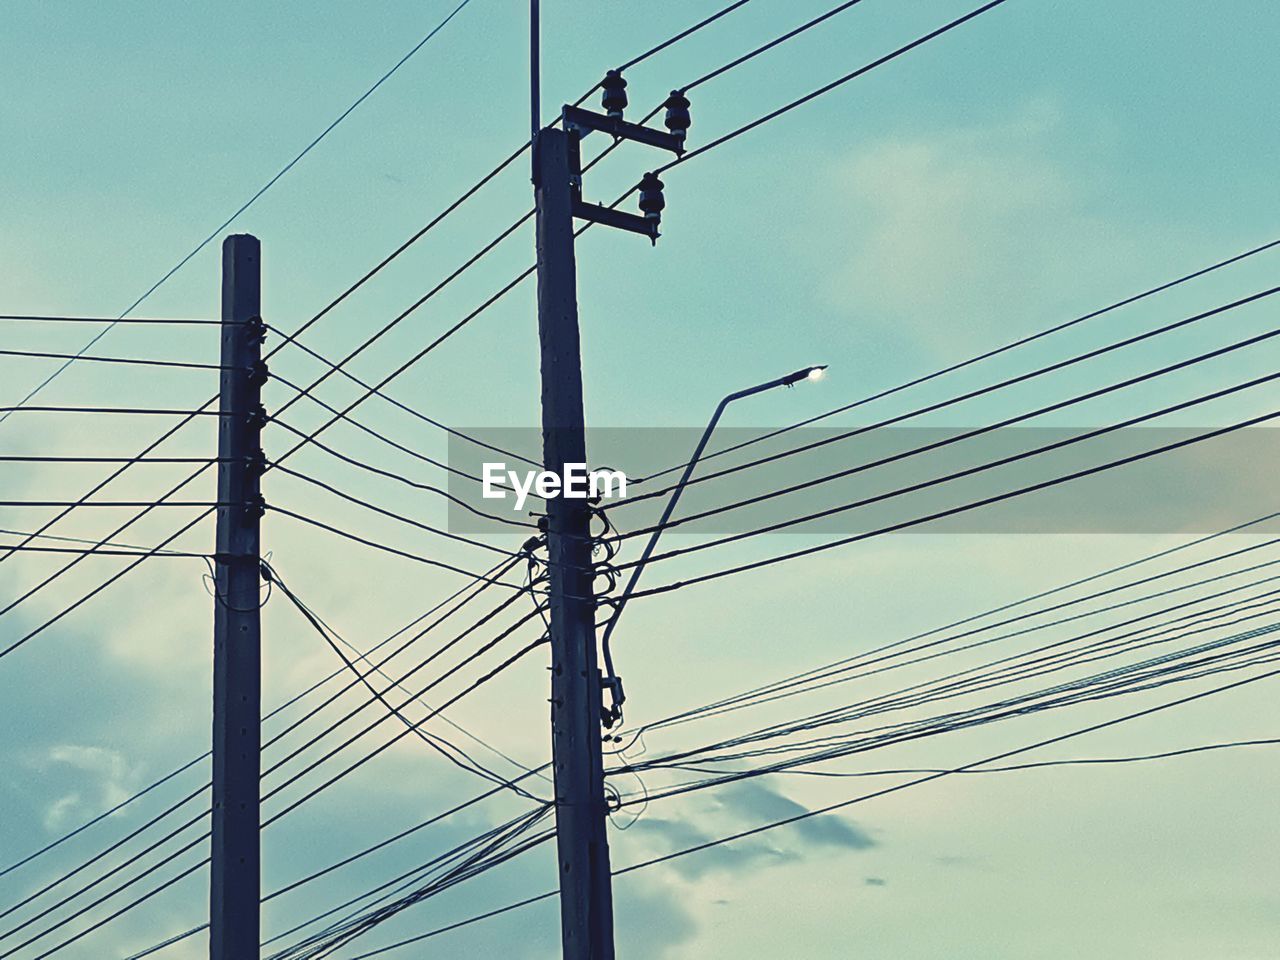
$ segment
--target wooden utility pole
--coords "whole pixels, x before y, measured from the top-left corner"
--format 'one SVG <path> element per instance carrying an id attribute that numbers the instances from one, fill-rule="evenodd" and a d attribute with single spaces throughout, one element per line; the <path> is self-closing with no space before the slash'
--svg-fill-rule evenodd
<path id="1" fill-rule="evenodd" d="M 260 399 L 265 370 L 260 353 L 266 330 L 260 317 L 260 244 L 252 235 L 232 235 L 223 243 L 221 360 L 219 416 L 213 690 L 213 772 L 210 923 L 210 960 L 250 960 L 259 956 L 260 929 L 259 918 L 260 878 L 259 832 L 261 659 L 260 654 L 260 480 L 264 464 L 259 435 L 265 420 Z"/>
<path id="2" fill-rule="evenodd" d="M 558 495 L 547 501 L 547 536 L 552 667 L 551 716 L 563 953 L 564 960 L 614 960 L 610 861 L 606 832 L 607 809 L 603 782 L 601 677 L 597 664 L 590 517 L 587 501 Z M 542 418 L 545 469 L 563 477 L 565 464 L 586 464 L 585 433 L 576 290 L 569 134 L 548 128 L 538 134 L 536 148 L 536 185 L 539 335 L 541 348 Z"/>

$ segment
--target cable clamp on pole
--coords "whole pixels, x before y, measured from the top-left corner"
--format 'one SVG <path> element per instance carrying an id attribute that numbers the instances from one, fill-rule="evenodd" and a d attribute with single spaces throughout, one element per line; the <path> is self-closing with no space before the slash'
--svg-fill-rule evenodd
<path id="1" fill-rule="evenodd" d="M 249 524 L 252 520 L 261 519 L 265 514 L 267 509 L 264 497 L 259 493 L 246 498 L 243 507 L 243 514 L 244 522 Z"/>
<path id="2" fill-rule="evenodd" d="M 259 388 L 265 385 L 269 379 L 269 370 L 267 364 L 264 360 L 255 360 L 247 369 L 248 382 L 252 387 Z"/>
<path id="3" fill-rule="evenodd" d="M 256 315 L 249 318 L 245 323 L 245 331 L 251 342 L 255 342 L 259 344 L 265 343 L 267 335 L 267 327 L 262 317 Z"/>

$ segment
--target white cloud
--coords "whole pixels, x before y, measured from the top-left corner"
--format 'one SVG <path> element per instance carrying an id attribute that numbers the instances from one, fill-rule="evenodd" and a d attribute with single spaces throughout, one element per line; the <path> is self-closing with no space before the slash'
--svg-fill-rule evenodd
<path id="1" fill-rule="evenodd" d="M 79 775 L 77 779 L 83 788 L 73 790 L 54 799 L 46 808 L 42 819 L 46 829 L 52 832 L 64 829 L 74 822 L 118 804 L 130 794 L 129 785 L 132 779 L 132 771 L 126 758 L 116 751 L 100 747 L 71 744 L 62 744 L 52 748 L 48 754 L 48 766 L 70 767 Z"/>
<path id="2" fill-rule="evenodd" d="M 1148 238 L 1146 229 L 1117 230 L 1106 200 L 1113 179 L 1107 137 L 1085 130 L 1075 117 L 1065 124 L 1056 105 L 1044 100 L 1027 103 L 1015 117 L 993 123 L 924 134 L 904 134 L 872 142 L 855 154 L 835 162 L 820 183 L 833 200 L 831 209 L 847 242 L 824 290 L 826 298 L 843 309 L 857 308 L 861 321 L 906 328 L 903 332 L 943 353 L 1003 338 L 1022 316 L 1043 317 L 1044 309 L 1100 276 L 1112 276 Z M 831 235 L 823 230 L 824 259 L 832 256 Z"/>

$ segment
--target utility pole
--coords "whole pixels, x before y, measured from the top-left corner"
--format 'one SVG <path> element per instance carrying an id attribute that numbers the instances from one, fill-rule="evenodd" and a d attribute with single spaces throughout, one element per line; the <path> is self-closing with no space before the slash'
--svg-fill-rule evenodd
<path id="1" fill-rule="evenodd" d="M 266 332 L 260 314 L 260 244 L 252 235 L 231 235 L 223 243 L 220 398 L 219 411 L 213 694 L 213 765 L 210 930 L 210 960 L 250 960 L 259 956 L 260 851 L 259 834 L 261 658 L 260 653 L 260 520 L 263 509 L 259 481 L 265 465 L 259 436 L 266 419 L 260 401 L 266 370 L 260 355 Z"/>
<path id="2" fill-rule="evenodd" d="M 606 828 L 608 811 L 603 778 L 602 725 L 617 720 L 622 684 L 612 673 L 605 679 L 599 670 L 595 619 L 594 566 L 588 501 L 566 497 L 562 491 L 547 500 L 546 527 L 552 672 L 551 714 L 563 960 L 614 960 L 611 876 Z M 594 130 L 681 154 L 688 125 L 688 101 L 675 92 L 667 102 L 666 133 L 623 121 L 625 80 L 614 70 L 603 81 L 605 115 L 565 105 L 562 115 L 564 129 L 542 128 L 533 139 L 544 469 L 564 478 L 566 465 L 587 463 L 574 250 L 575 217 L 644 235 L 656 242 L 663 201 L 661 180 L 647 173 L 639 185 L 642 216 L 582 201 L 581 138 Z M 603 689 L 610 689 L 614 703 L 608 713 L 603 708 Z"/>
<path id="3" fill-rule="evenodd" d="M 597 665 L 590 517 L 586 501 L 556 496 L 547 501 L 547 536 L 552 663 L 551 715 L 563 956 L 567 960 L 613 960 L 612 902 L 603 777 L 600 674 Z M 563 477 L 565 464 L 586 462 L 585 433 L 576 292 L 569 134 L 548 128 L 538 134 L 536 186 L 539 332 L 541 351 L 544 468 Z"/>

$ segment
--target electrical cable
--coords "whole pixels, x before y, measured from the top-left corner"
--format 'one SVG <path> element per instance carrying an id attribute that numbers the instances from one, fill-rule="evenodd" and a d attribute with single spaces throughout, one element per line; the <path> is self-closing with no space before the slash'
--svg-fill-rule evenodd
<path id="1" fill-rule="evenodd" d="M 833 759 L 914 740 L 941 732 L 949 732 L 1090 701 L 1135 693 L 1228 670 L 1247 668 L 1261 661 L 1245 659 L 1247 655 L 1275 649 L 1280 642 L 1273 639 L 1244 649 L 1237 645 L 1278 632 L 1280 624 L 1274 620 L 1267 625 L 1194 646 L 1063 683 L 948 713 L 802 741 L 729 753 L 717 752 L 825 726 L 821 721 L 798 720 L 792 728 L 760 732 L 677 753 L 640 766 L 654 769 L 700 756 L 705 764 L 818 750 L 748 771 L 750 776 L 770 773 L 797 765 Z M 919 705 L 932 704 L 933 700 L 920 700 Z M 1200 631 L 1188 631 L 1174 640 Z"/>
<path id="2" fill-rule="evenodd" d="M 988 384 L 867 425 L 855 428 L 770 455 L 690 479 L 686 487 L 770 463 L 887 427 L 1006 389 L 1111 353 L 1173 332 L 1276 295 L 1280 288 L 1276 286 L 1151 329 L 1074 355 L 1014 376 L 1004 378 Z M 1277 331 L 1269 331 L 1218 351 L 1212 351 L 1193 361 L 1201 362 L 1238 348 L 1247 347 L 1274 337 Z M 674 485 L 615 502 L 609 509 L 659 496 L 674 491 Z M 1158 371 L 1153 376 L 1177 370 L 1176 366 Z M 1089 399 L 1091 395 L 1085 394 L 1081 399 Z"/>
<path id="3" fill-rule="evenodd" d="M 474 579 L 484 579 L 484 575 L 475 573 L 445 562 L 390 546 L 355 534 L 319 520 L 270 503 L 267 508 L 270 512 L 291 518 L 369 547 L 416 562 L 436 567 Z M 493 584 L 520 592 L 526 589 L 523 585 L 494 580 Z M 505 551 L 498 551 L 511 556 L 519 556 Z"/>
<path id="4" fill-rule="evenodd" d="M 1280 417 L 1280 409 L 1198 435 L 1104 463 L 943 510 L 806 548 L 721 570 L 634 593 L 632 599 L 668 592 L 695 584 L 803 557 L 884 534 L 912 528 L 936 520 L 958 515 L 1041 490 L 1046 489 L 1231 433 Z M 688 552 L 699 546 L 656 556 L 652 560 Z"/>
<path id="5" fill-rule="evenodd" d="M 203 318 L 145 318 L 123 317 L 115 319 L 107 317 L 63 316 L 54 315 L 6 314 L 0 316 L 0 321 L 34 322 L 49 323 L 126 324 L 175 325 L 204 325 L 221 326 L 229 321 Z"/>
<path id="6" fill-rule="evenodd" d="M 937 773 L 814 809 L 733 834 L 696 844 L 613 871 L 613 876 L 619 876 L 784 826 L 834 812 L 862 802 L 958 773 L 1080 736 L 1222 693 L 1280 674 L 1280 670 L 1274 670 L 1189 695 L 1178 700 L 1165 702 L 1138 711 L 1042 740 Z M 427 932 L 389 944 L 351 958 L 351 960 L 366 960 L 487 919 L 557 896 L 558 891 L 551 890 Z"/>
<path id="7" fill-rule="evenodd" d="M 209 554 L 166 550 L 157 552 L 147 551 L 126 550 L 115 548 L 86 548 L 35 546 L 26 543 L 0 544 L 0 550 L 7 549 L 21 553 L 30 553 L 106 557 L 131 557 L 144 559 L 154 557 L 185 558 L 208 560 L 213 556 Z"/>
<path id="8" fill-rule="evenodd" d="M 428 348 L 416 357 L 410 360 L 408 365 L 405 366 L 394 372 L 391 376 L 384 380 L 379 384 L 375 385 L 375 389 L 381 389 L 392 378 L 400 373 L 410 365 L 415 362 L 423 355 L 428 351 L 432 349 L 449 336 L 454 332 L 459 329 L 481 312 L 486 309 L 495 302 L 520 283 L 534 272 L 534 268 L 530 267 L 520 274 L 479 306 L 479 307 L 448 331 L 440 338 L 432 344 L 428 346 Z M 971 18 L 997 4 L 993 3 L 984 8 L 980 8 L 979 10 L 972 13 L 965 18 L 963 18 L 959 21 L 955 21 L 951 24 L 941 29 L 926 37 L 919 41 L 917 41 L 913 44 L 908 46 L 907 48 L 903 48 L 886 58 L 876 63 L 862 69 L 859 73 L 862 73 L 879 65 L 879 64 L 895 57 L 918 45 L 926 40 L 931 39 L 935 36 L 939 35 L 956 26 L 960 23 L 967 19 Z M 311 321 L 306 325 L 304 325 L 303 329 L 310 325 L 310 322 L 314 322 L 321 316 L 334 306 L 339 302 L 344 299 L 353 290 L 364 282 L 371 276 L 383 267 L 388 262 L 400 253 L 403 249 L 407 248 L 408 244 L 413 242 L 419 236 L 421 236 L 421 233 L 413 238 L 407 243 L 398 250 L 394 252 L 390 257 L 385 260 L 371 271 L 360 281 L 358 281 L 355 287 L 350 288 L 347 292 L 342 295 L 328 307 L 319 314 Z M 759 123 L 765 122 L 769 119 L 771 119 L 781 113 L 793 108 L 799 105 L 801 101 L 798 101 L 789 106 L 782 111 L 776 111 L 771 115 L 756 123 L 755 125 L 759 125 Z M 517 156 L 522 153 L 524 148 L 523 147 L 514 154 L 497 169 L 500 169 L 508 163 L 512 162 L 515 158 Z M 108 478 L 108 481 L 104 481 L 103 484 L 91 491 L 90 495 L 95 492 L 102 487 L 107 482 L 112 478 Z M 61 518 L 60 516 L 54 518 L 51 522 L 42 529 L 47 529 L 49 525 Z M 727 139 L 732 139 L 732 137 L 726 137 L 728 138 L 723 138 L 716 144 L 726 142 Z M 807 99 L 811 99 L 818 94 L 812 94 L 802 102 L 807 102 Z M 589 223 L 588 225 L 583 227 L 578 233 L 585 231 L 590 225 Z M 835 85 L 839 85 L 839 83 L 847 82 L 848 79 L 852 79 L 852 75 L 843 81 L 838 81 L 840 82 Z M 455 203 L 455 207 L 451 207 L 450 210 L 446 210 L 444 214 L 441 215 L 442 217 L 456 207 Z M 826 92 L 827 89 L 832 89 L 829 85 L 828 87 L 823 89 L 818 93 Z M 616 202 L 615 200 L 614 207 L 624 198 L 620 197 Z M 143 451 L 144 454 L 150 451 L 153 447 Z M 3 560 L 7 555 L 3 556 L 0 556 L 0 561 L 4 561 Z M 461 199 L 465 200 L 465 198 L 471 194 L 467 194 Z M 116 531 L 112 536 L 116 535 L 120 531 Z M 0 651 L 0 656 L 3 656 L 3 651 Z M 471 191 L 474 192 L 474 189 L 478 189 L 479 185 Z M 1003 2 L 1003 0 L 997 0 L 997 2 Z M 23 639 L 24 643 L 26 639 L 29 639 L 29 637 Z M 423 230 L 429 229 L 430 225 Z M 688 155 L 686 153 L 685 158 L 687 159 Z M 121 470 L 127 469 L 127 466 Z M 735 132 L 734 136 L 738 135 Z M 174 430 L 178 429 L 175 426 Z M 162 436 L 161 440 L 165 439 Z M 463 202 L 461 200 L 457 203 Z M 740 130 L 739 132 L 745 132 Z M 496 172 L 492 175 L 496 175 Z M 348 408 L 348 411 L 352 408 Z M 316 431 L 317 434 L 320 431 Z M 299 333 L 302 331 L 300 329 Z M 312 436 L 314 437 L 314 433 Z"/>
<path id="9" fill-rule="evenodd" d="M 1080 640 L 1078 636 L 915 684 L 828 711 L 758 729 L 750 733 L 661 756 L 614 770 L 614 774 L 666 767 L 695 756 L 707 756 L 726 749 L 788 737 L 794 734 L 856 721 L 889 712 L 920 707 L 1098 661 L 1148 647 L 1180 641 L 1198 634 L 1231 627 L 1280 612 L 1273 598 L 1269 604 L 1246 602 L 1260 598 L 1247 598 L 1209 612 L 1210 616 L 1191 614 L 1078 649 L 1047 656 L 1035 656 Z M 1155 664 L 1263 636 L 1280 628 L 1274 623 L 1180 653 L 1163 655 L 1145 663 Z M 758 756 L 784 749 L 788 751 L 831 742 L 831 736 L 778 748 L 754 749 L 745 756 Z M 1025 658 L 1027 663 L 1017 665 L 1017 673 L 1006 666 L 1003 672 L 994 668 Z M 742 758 L 741 754 L 711 756 L 715 762 Z M 1245 615 L 1213 624 L 1232 612 L 1233 606 Z M 1179 629 L 1179 623 L 1187 624 L 1180 631 L 1169 636 L 1167 628 Z M 1049 694 L 1065 689 L 1062 685 L 1048 689 Z M 1115 671 L 1098 675 L 1104 679 L 1114 675 Z M 1262 597 L 1274 597 L 1280 590 L 1274 590 Z M 871 730 L 895 729 L 893 724 Z M 1122 625 L 1113 625 L 1086 637 Z M 838 742 L 847 739 L 842 735 L 835 735 Z M 1045 690 L 1031 696 L 1045 696 Z M 1087 678 L 1090 684 L 1099 678 Z"/>
<path id="10" fill-rule="evenodd" d="M 89 910 L 159 869 L 207 838 L 210 834 L 206 832 L 182 848 L 159 862 L 149 867 L 140 874 L 126 881 L 103 895 L 71 916 L 42 931 L 31 939 L 19 945 L 17 949 L 43 938 Z M 4 939 L 56 908 L 61 906 L 112 876 L 182 832 L 190 826 L 209 815 L 207 810 L 196 817 L 172 831 L 167 835 L 127 861 L 123 862 L 110 871 L 41 913 L 27 921 L 19 927 L 0 935 L 0 939 Z M 382 752 L 410 732 L 416 731 L 430 716 L 413 724 L 411 728 L 401 732 L 379 747 L 308 793 L 261 824 L 264 829 L 323 790 Z M 433 716 L 443 711 L 511 666 L 530 651 L 545 643 L 545 636 L 530 644 L 458 693 L 434 711 Z M 332 757 L 359 738 L 360 734 L 357 734 L 319 760 L 264 795 L 263 800 L 268 799 L 328 759 Z M 429 686 L 428 690 L 469 663 L 482 653 L 493 647 L 512 630 L 508 630 L 482 648 L 478 653 L 471 656 L 444 674 Z M 152 893 L 135 901 L 124 909 L 130 909 L 158 891 L 152 891 Z M 89 865 L 87 862 L 79 867 L 68 876 L 73 875 Z M 202 863 L 195 865 L 192 870 L 196 869 L 208 862 L 207 858 Z M 192 796 L 197 796 L 208 787 L 202 787 Z M 279 767 L 279 762 L 267 771 L 267 773 Z M 103 856 L 105 852 L 89 862 L 95 862 Z M 124 841 L 119 841 L 112 849 L 118 848 Z M 137 835 L 145 826 L 130 836 Z M 53 884 L 61 883 L 65 876 Z M 119 915 L 117 911 L 109 920 Z M 515 626 L 527 621 L 527 617 Z M 61 949 L 64 944 L 54 949 Z"/>
<path id="11" fill-rule="evenodd" d="M 382 477 L 394 480 L 415 489 L 434 493 L 477 516 L 524 529 L 537 529 L 537 524 L 495 514 L 486 513 L 444 489 L 433 485 L 413 480 L 401 474 L 381 468 L 362 460 L 358 460 L 345 454 L 317 439 L 313 439 L 308 442 L 313 447 L 344 463 Z M 307 434 L 277 417 L 273 417 L 272 422 L 297 436 L 306 438 Z"/>
<path id="12" fill-rule="evenodd" d="M 451 435 L 485 449 L 506 455 L 536 467 L 541 467 L 540 463 L 521 454 L 491 444 L 447 425 L 411 407 L 383 392 L 373 391 L 380 397 L 398 409 Z M 353 383 L 364 389 L 373 389 L 369 383 L 329 359 L 314 349 L 294 339 L 292 344 L 308 355 L 327 365 Z M 267 330 L 284 336 L 283 332 L 268 323 Z M 324 408 L 334 412 L 334 408 L 324 404 Z M 293 387 L 300 392 L 301 388 Z M 353 421 L 358 426 L 363 426 Z"/>
<path id="13" fill-rule="evenodd" d="M 663 530 L 797 492 L 936 450 L 1080 404 L 1162 377 L 1258 344 L 1280 336 L 1280 327 L 1178 362 L 1015 415 L 984 426 L 950 434 L 932 442 L 788 486 L 667 521 Z M 656 525 L 627 533 L 624 538 L 654 532 Z"/>
<path id="14" fill-rule="evenodd" d="M 1278 542 L 1273 541 L 1103 591 L 956 634 L 903 647 L 904 642 L 936 635 L 937 631 L 929 631 L 907 640 L 883 645 L 865 653 L 808 673 L 803 680 L 791 679 L 661 720 L 640 728 L 646 731 L 702 719 L 809 693 L 901 667 L 963 652 L 1140 604 L 1274 565 L 1276 560 L 1100 607 L 956 646 L 949 644 L 1025 619 L 1032 618 L 1188 570 Z M 1218 594 L 1198 597 L 1190 603 L 1155 612 L 1165 613 L 1234 592 L 1229 590 Z M 898 658 L 939 647 L 941 651 L 904 661 Z M 1133 620 L 1109 625 L 1102 630 L 1109 631 L 1156 614 L 1148 614 Z M 893 660 L 893 665 L 870 670 L 865 668 Z M 1103 631 L 1095 631 L 1075 639 L 1083 639 Z"/>
<path id="15" fill-rule="evenodd" d="M 1004 4 L 1008 0 L 990 0 L 979 7 L 863 66 L 795 100 L 710 141 L 657 168 L 654 172 L 658 175 L 720 146 L 801 106 L 879 67 L 884 65 Z"/>
<path id="16" fill-rule="evenodd" d="M 422 740 L 451 762 L 465 770 L 506 788 L 527 799 L 539 802 L 545 802 L 517 785 L 512 781 L 499 775 L 468 756 L 460 748 L 441 737 L 434 737 L 416 726 L 402 711 L 387 700 L 384 692 L 377 689 L 368 678 L 343 651 L 334 637 L 339 635 L 293 593 L 274 568 L 264 562 L 264 571 L 319 635 L 325 640 L 347 669 L 353 673 L 375 699 L 390 713 L 396 716 Z M 430 714 L 435 712 L 425 701 L 422 705 Z M 452 754 L 460 754 L 462 760 Z"/>
<path id="17" fill-rule="evenodd" d="M 119 803 L 18 861 L 0 870 L 0 876 L 6 875 L 109 817 L 212 755 L 207 751 L 201 755 L 192 759 Z M 377 651 L 463 595 L 477 584 L 468 583 L 374 646 L 364 657 Z M 328 682 L 344 674 L 339 668 L 267 713 L 263 720 L 270 720 L 319 689 Z M 354 686 L 352 682 L 307 714 L 287 727 L 284 731 L 264 744 L 264 749 L 316 714 Z M 460 609 L 460 605 L 411 639 L 411 644 L 439 624 L 448 616 Z M 486 572 L 490 576 L 502 573 L 511 567 L 500 562 Z M 373 667 L 377 669 L 408 647 L 406 643 Z M 467 603 L 477 595 L 478 591 L 462 602 Z M 174 812 L 177 807 L 170 807 L 164 815 Z M 207 782 L 201 789 L 207 789 L 211 784 Z M 482 584 L 481 591 L 488 584 Z"/>
<path id="18" fill-rule="evenodd" d="M 79 354 L 84 354 L 174 275 L 283 177 L 441 30 L 469 4 L 470 0 L 463 1 L 359 97 L 291 160 L 275 174 L 230 216 L 211 232 L 114 320 L 101 330 L 80 349 Z M 28 393 L 17 406 L 21 408 L 45 388 L 74 362 L 72 357 Z M 0 425 L 9 416 L 10 410 L 0 417 Z"/>
<path id="19" fill-rule="evenodd" d="M 1060 332 L 1090 321 L 1273 249 L 1280 245 L 1278 238 L 1180 276 L 1086 313 L 941 368 L 928 374 L 913 378 L 828 411 L 705 454 L 701 459 L 706 461 L 770 439 L 929 382 Z M 632 480 L 633 484 L 646 483 L 656 478 L 683 470 L 687 464 L 680 463 Z"/>
<path id="20" fill-rule="evenodd" d="M 92 356 L 83 354 L 66 354 L 62 353 L 0 349 L 0 356 L 34 359 L 59 359 L 118 364 L 156 366 L 170 368 L 209 370 L 225 370 L 230 369 L 223 365 L 204 362 L 165 360 L 146 358 Z"/>
<path id="21" fill-rule="evenodd" d="M 507 557 L 521 557 L 521 552 L 508 550 L 477 539 L 438 528 L 379 506 L 369 501 L 346 492 L 330 484 L 286 467 L 277 467 L 281 473 L 320 488 L 346 501 L 357 505 L 376 513 L 413 527 L 451 540 L 480 548 Z"/>
<path id="22" fill-rule="evenodd" d="M 270 825 L 377 756 L 409 734 L 413 729 L 405 729 L 396 734 L 362 758 L 331 777 L 273 815 L 263 823 L 263 828 Z M 546 643 L 548 639 L 543 635 L 522 648 L 438 707 L 436 713 L 441 712 L 508 669 L 529 653 Z M 264 801 L 313 770 L 356 739 L 358 734 L 264 795 Z M 416 695 L 422 696 L 441 681 L 495 646 L 515 629 L 511 628 L 487 643 L 478 651 Z M 515 625 L 522 625 L 534 615 L 530 614 Z M 415 723 L 415 727 L 430 719 L 432 714 Z"/>
<path id="23" fill-rule="evenodd" d="M 801 720 L 768 727 L 751 736 L 771 735 L 791 730 L 797 724 L 808 726 L 818 722 L 839 722 L 845 719 L 860 719 L 868 714 L 868 706 L 878 703 L 901 704 L 908 693 L 932 687 L 931 696 L 956 686 L 953 681 L 980 670 L 978 681 L 993 676 L 992 668 L 1021 660 L 1036 663 L 1032 658 L 1047 651 L 1093 641 L 1068 653 L 1075 656 L 1109 647 L 1112 654 L 1151 644 L 1147 641 L 1165 642 L 1223 626 L 1205 622 L 1238 612 L 1239 608 L 1256 609 L 1258 600 L 1275 596 L 1280 590 L 1274 589 L 1259 596 L 1241 598 L 1206 610 L 1193 610 L 1199 605 L 1277 581 L 1276 575 L 1143 613 L 1129 619 L 1107 624 L 1036 648 L 1000 658 L 938 678 L 933 678 L 836 709 L 813 714 Z M 949 647 L 928 655 L 863 672 L 845 679 L 862 679 L 894 669 L 960 653 L 1110 612 L 1139 603 L 1148 603 L 1184 588 L 1158 593 L 995 636 L 958 647 Z M 946 637 L 858 664 L 862 668 L 948 643 L 957 638 Z M 1179 616 L 1106 639 L 1099 639 L 1115 631 L 1135 626 L 1178 611 L 1190 611 Z M 1040 657 L 1040 662 L 1055 670 L 1072 665 L 1069 660 Z M 1198 628 L 1158 639 L 1170 629 L 1180 629 L 1189 623 Z M 640 730 L 640 732 L 671 724 L 664 720 Z M 694 710 L 676 716 L 687 720 Z M 1190 588 L 1204 585 L 1197 583 L 1186 585 Z M 823 686 L 836 685 L 834 681 Z"/>
<path id="24" fill-rule="evenodd" d="M 756 697 L 792 688 L 816 678 L 822 680 L 857 665 L 866 657 L 874 657 L 903 646 L 930 638 L 1027 605 L 1194 548 L 1232 534 L 1244 533 L 1257 525 L 1280 516 L 1273 512 L 1176 546 L 1162 550 L 1026 596 L 874 648 L 866 652 L 834 661 L 714 702 L 703 708 L 683 711 L 639 728 L 635 736 L 641 736 L 644 731 L 684 720 L 706 711 L 732 707 Z M 1188 564 L 1168 572 L 1147 577 L 1038 610 L 1034 610 L 968 630 L 956 636 L 943 638 L 934 643 L 943 643 L 972 636 L 1048 612 L 1052 612 L 1172 575 L 1188 571 L 1220 559 L 1227 559 L 1266 545 L 1260 544 L 1239 551 L 1229 552 L 1207 560 Z"/>

